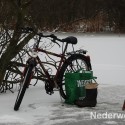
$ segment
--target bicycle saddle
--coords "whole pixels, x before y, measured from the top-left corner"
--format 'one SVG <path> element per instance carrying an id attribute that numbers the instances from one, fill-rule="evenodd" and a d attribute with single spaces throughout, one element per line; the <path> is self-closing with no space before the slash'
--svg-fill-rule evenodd
<path id="1" fill-rule="evenodd" d="M 72 44 L 77 44 L 77 38 L 73 36 L 68 36 L 70 37 L 67 37 L 63 39 L 62 38 L 62 42 L 66 42 Z"/>

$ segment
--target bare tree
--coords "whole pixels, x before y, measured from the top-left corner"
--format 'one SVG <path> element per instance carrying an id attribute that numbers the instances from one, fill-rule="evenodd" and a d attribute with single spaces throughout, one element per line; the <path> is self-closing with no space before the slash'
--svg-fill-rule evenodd
<path id="1" fill-rule="evenodd" d="M 7 70 L 11 63 L 11 62 L 16 55 L 19 54 L 20 51 L 28 42 L 34 35 L 33 33 L 30 33 L 22 39 L 22 37 L 21 26 L 22 28 L 25 24 L 26 10 L 29 5 L 31 1 L 31 0 L 26 1 L 18 0 L 13 0 L 9 1 L 9 0 L 7 2 L 7 4 L 13 8 L 15 13 L 14 16 L 14 21 L 13 30 L 9 30 L 12 28 L 6 26 L 8 25 L 4 22 L 3 23 L 1 27 L 0 42 L 0 87 L 5 81 L 3 80 L 7 79 L 5 77 Z M 13 18 L 10 15 L 11 19 Z"/>

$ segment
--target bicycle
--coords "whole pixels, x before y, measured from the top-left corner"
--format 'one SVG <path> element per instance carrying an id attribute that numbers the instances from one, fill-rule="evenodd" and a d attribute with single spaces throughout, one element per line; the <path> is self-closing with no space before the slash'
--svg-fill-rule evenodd
<path id="1" fill-rule="evenodd" d="M 31 80 L 35 73 L 35 69 L 38 63 L 40 65 L 40 69 L 41 68 L 44 75 L 45 88 L 46 92 L 46 93 L 50 95 L 54 93 L 53 91 L 55 91 L 52 89 L 56 88 L 58 89 L 60 94 L 62 97 L 62 98 L 66 99 L 67 97 L 65 90 L 65 73 L 70 72 L 74 72 L 81 68 L 85 70 L 91 70 L 91 66 L 90 57 L 85 55 L 87 52 L 88 51 L 81 49 L 76 51 L 68 52 L 67 54 L 67 49 L 69 44 L 75 45 L 76 43 L 77 45 L 77 38 L 72 36 L 67 37 L 63 39 L 59 39 L 58 37 L 53 34 L 47 35 L 43 35 L 43 33 L 36 33 L 36 34 L 39 38 L 31 50 L 32 54 L 32 55 L 27 61 L 25 69 L 24 67 L 23 76 L 23 80 L 20 86 L 20 88 L 15 102 L 14 109 L 16 111 L 18 110 L 20 106 L 25 93 L 29 85 Z M 55 75 L 51 75 L 46 69 L 44 65 L 40 59 L 38 55 L 39 51 L 40 52 L 58 57 L 60 58 L 59 65 L 58 63 L 57 69 Z M 59 54 L 45 50 L 39 47 L 39 45 L 41 38 L 51 38 L 51 41 L 56 44 L 59 45 L 56 41 L 62 42 L 63 44 L 65 43 L 64 47 L 61 54 Z M 31 28 L 25 28 L 25 30 L 27 33 L 33 31 Z"/>

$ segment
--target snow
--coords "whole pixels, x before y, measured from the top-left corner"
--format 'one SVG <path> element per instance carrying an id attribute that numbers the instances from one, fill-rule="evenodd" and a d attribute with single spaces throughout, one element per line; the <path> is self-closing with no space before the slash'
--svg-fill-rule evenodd
<path id="1" fill-rule="evenodd" d="M 8 92 L 4 94 L 0 94 L 0 125 L 65 125 L 77 125 L 75 124 L 84 125 L 92 125 L 90 124 L 97 125 L 124 125 L 125 117 L 121 119 L 119 118 L 103 118 L 99 119 L 99 118 L 95 119 L 90 117 L 90 114 L 95 112 L 98 113 L 107 113 L 111 114 L 115 113 L 125 115 L 125 111 L 122 110 L 123 103 L 125 99 L 125 81 L 124 77 L 125 67 L 125 60 L 124 56 L 125 50 L 124 48 L 125 44 L 125 36 L 119 35 L 108 35 L 84 34 L 63 34 L 56 34 L 61 38 L 71 35 L 78 37 L 78 43 L 75 47 L 76 50 L 80 48 L 88 50 L 88 54 L 91 56 L 91 60 L 94 73 L 95 76 L 97 76 L 97 80 L 99 84 L 98 91 L 98 102 L 96 107 L 91 108 L 85 107 L 87 108 L 78 108 L 78 106 L 65 104 L 60 98 L 58 91 L 55 91 L 53 95 L 47 95 L 44 89 L 44 85 L 41 81 L 34 87 L 32 84 L 27 90 L 21 105 L 19 111 L 14 111 L 13 108 L 17 94 L 17 88 L 14 93 L 15 94 Z M 53 51 L 57 50 L 57 48 Z"/>

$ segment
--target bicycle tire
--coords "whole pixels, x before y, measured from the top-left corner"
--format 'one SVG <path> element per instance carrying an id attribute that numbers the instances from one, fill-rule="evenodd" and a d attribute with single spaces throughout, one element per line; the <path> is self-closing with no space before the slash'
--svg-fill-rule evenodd
<path id="1" fill-rule="evenodd" d="M 25 75 L 23 82 L 21 83 L 19 91 L 15 102 L 14 109 L 15 111 L 19 110 L 19 108 L 23 99 L 25 93 L 30 81 L 32 75 L 32 71 L 33 67 L 28 67 L 26 72 Z"/>
<path id="2" fill-rule="evenodd" d="M 83 55 L 81 54 L 74 54 L 72 55 L 67 59 L 66 60 L 63 64 L 60 70 L 58 78 L 59 78 L 58 81 L 60 95 L 65 99 L 67 98 L 65 91 L 65 85 L 64 81 L 65 83 L 64 77 L 66 72 L 68 72 L 68 65 L 70 69 L 71 66 L 69 65 L 73 64 L 73 61 L 81 60 L 83 63 L 84 67 L 81 65 L 76 65 L 77 67 L 75 68 L 74 66 L 75 71 L 73 70 L 69 70 L 69 72 L 73 72 L 72 71 L 74 72 L 78 70 L 77 68 L 78 67 L 79 69 L 80 67 L 85 69 L 83 70 L 90 70 L 91 68 L 89 66 L 87 58 Z M 75 66 L 75 64 L 73 65 Z"/>

